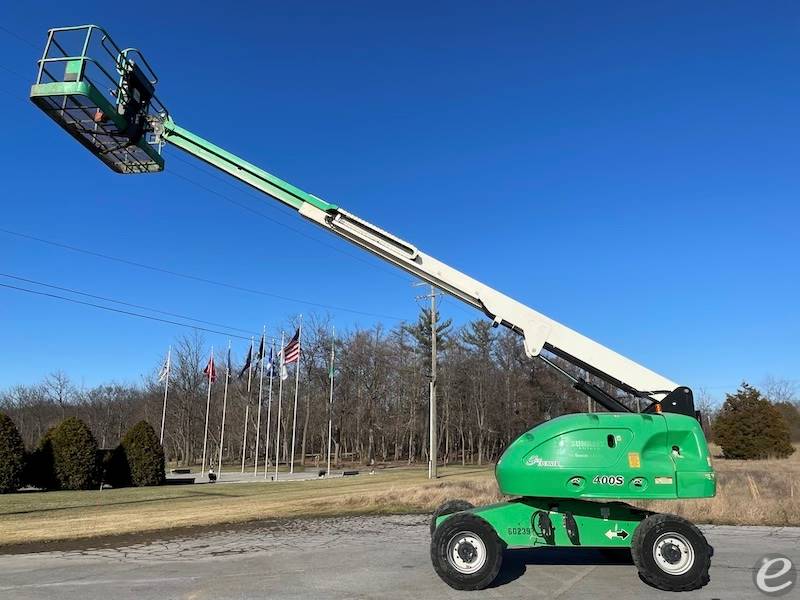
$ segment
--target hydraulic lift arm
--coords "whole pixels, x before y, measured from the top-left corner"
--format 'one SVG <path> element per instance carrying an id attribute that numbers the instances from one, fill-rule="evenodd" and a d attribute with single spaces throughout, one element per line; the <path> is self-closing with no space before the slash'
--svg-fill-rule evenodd
<path id="1" fill-rule="evenodd" d="M 424 253 L 413 245 L 344 210 L 286 182 L 177 125 L 170 117 L 154 124 L 159 139 L 172 145 L 293 208 L 310 221 L 397 266 L 485 313 L 497 325 L 503 325 L 522 335 L 527 356 L 536 357 L 544 349 L 631 394 L 652 399 L 660 398 L 679 387 L 676 383 L 617 353 Z M 624 406 L 606 407 L 616 410 L 625 410 Z"/>
<path id="2" fill-rule="evenodd" d="M 164 143 L 170 144 L 291 207 L 321 227 L 365 249 L 485 313 L 497 325 L 503 325 L 523 336 L 526 355 L 540 358 L 572 380 L 576 387 L 613 412 L 630 410 L 602 388 L 564 371 L 541 354 L 544 349 L 628 394 L 651 401 L 648 410 L 658 409 L 659 400 L 667 411 L 694 413 L 691 391 L 420 251 L 412 244 L 286 182 L 177 125 L 154 93 L 158 79 L 141 53 L 135 48 L 120 48 L 100 26 L 88 25 L 50 29 L 30 99 L 61 127 L 114 171 L 121 173 L 149 173 L 164 170 L 164 160 L 159 150 Z"/>

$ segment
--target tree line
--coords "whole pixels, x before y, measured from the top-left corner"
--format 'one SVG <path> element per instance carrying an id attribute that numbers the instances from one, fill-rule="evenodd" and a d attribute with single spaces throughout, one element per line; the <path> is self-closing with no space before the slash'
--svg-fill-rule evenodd
<path id="1" fill-rule="evenodd" d="M 415 323 L 355 329 L 332 337 L 329 321 L 315 316 L 304 321 L 300 362 L 295 455 L 299 464 L 314 465 L 325 462 L 328 435 L 330 352 L 335 344 L 335 386 L 332 409 L 333 463 L 428 462 L 428 416 L 431 351 L 431 314 L 423 309 Z M 567 413 L 599 409 L 550 368 L 525 356 L 521 336 L 480 319 L 457 327 L 437 318 L 438 455 L 443 463 L 482 464 L 495 461 L 510 442 L 537 423 Z M 74 415 L 88 425 L 101 448 L 114 448 L 132 425 L 143 419 L 160 431 L 164 385 L 157 381 L 161 363 L 153 365 L 152 374 L 140 385 L 110 383 L 79 390 L 65 374 L 56 371 L 37 384 L 15 386 L 0 392 L 0 410 L 12 417 L 26 446 L 32 448 L 52 425 Z M 203 370 L 208 360 L 207 345 L 199 333 L 178 338 L 173 347 L 164 441 L 166 460 L 179 465 L 198 464 L 202 452 L 207 386 Z M 247 377 L 237 378 L 243 359 L 233 366 L 229 387 L 222 462 L 238 466 L 244 452 L 247 465 L 252 469 L 256 440 L 258 372 L 248 395 Z M 273 379 L 273 401 L 270 418 L 270 463 L 275 461 L 276 427 L 280 427 L 278 460 L 285 464 L 291 455 L 295 377 L 284 380 L 280 423 L 278 423 L 278 378 Z M 217 458 L 219 452 L 226 357 L 217 353 L 217 382 L 212 386 L 208 456 Z M 268 414 L 267 393 L 269 378 L 264 379 L 258 464 L 264 464 Z M 707 414 L 704 424 L 708 432 L 715 416 L 707 394 L 701 392 L 696 401 Z M 588 375 L 554 359 L 566 371 L 591 379 Z M 634 399 L 623 399 L 633 409 Z"/>

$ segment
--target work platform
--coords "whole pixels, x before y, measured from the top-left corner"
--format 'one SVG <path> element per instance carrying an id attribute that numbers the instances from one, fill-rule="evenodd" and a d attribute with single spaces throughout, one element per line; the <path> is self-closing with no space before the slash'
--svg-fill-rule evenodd
<path id="1" fill-rule="evenodd" d="M 167 115 L 167 111 L 154 94 L 157 78 L 140 52 L 134 48 L 120 48 L 103 29 L 94 25 L 50 29 L 44 52 L 39 62 L 36 81 L 30 92 L 31 101 L 110 168 L 119 173 L 143 173 L 163 171 L 164 165 L 159 143 L 147 131 L 148 118 Z"/>

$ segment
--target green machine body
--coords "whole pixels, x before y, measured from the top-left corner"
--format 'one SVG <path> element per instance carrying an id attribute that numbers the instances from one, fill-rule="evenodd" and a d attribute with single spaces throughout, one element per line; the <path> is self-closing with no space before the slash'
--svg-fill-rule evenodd
<path id="1" fill-rule="evenodd" d="M 682 414 L 664 413 L 645 414 L 633 413 L 583 413 L 562 416 L 541 424 L 520 436 L 507 447 L 496 467 L 496 476 L 500 490 L 504 495 L 585 499 L 668 499 L 714 497 L 716 489 L 716 480 L 704 434 L 697 419 Z"/>

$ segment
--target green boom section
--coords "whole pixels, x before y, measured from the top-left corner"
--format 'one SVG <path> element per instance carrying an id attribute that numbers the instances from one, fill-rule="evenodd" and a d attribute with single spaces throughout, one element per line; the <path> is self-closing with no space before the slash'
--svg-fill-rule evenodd
<path id="1" fill-rule="evenodd" d="M 304 203 L 308 203 L 324 211 L 335 211 L 338 207 L 300 189 L 235 155 L 177 125 L 170 117 L 163 122 L 164 130 L 162 136 L 165 141 L 244 182 L 258 190 L 269 195 L 295 209 L 299 209 Z"/>

